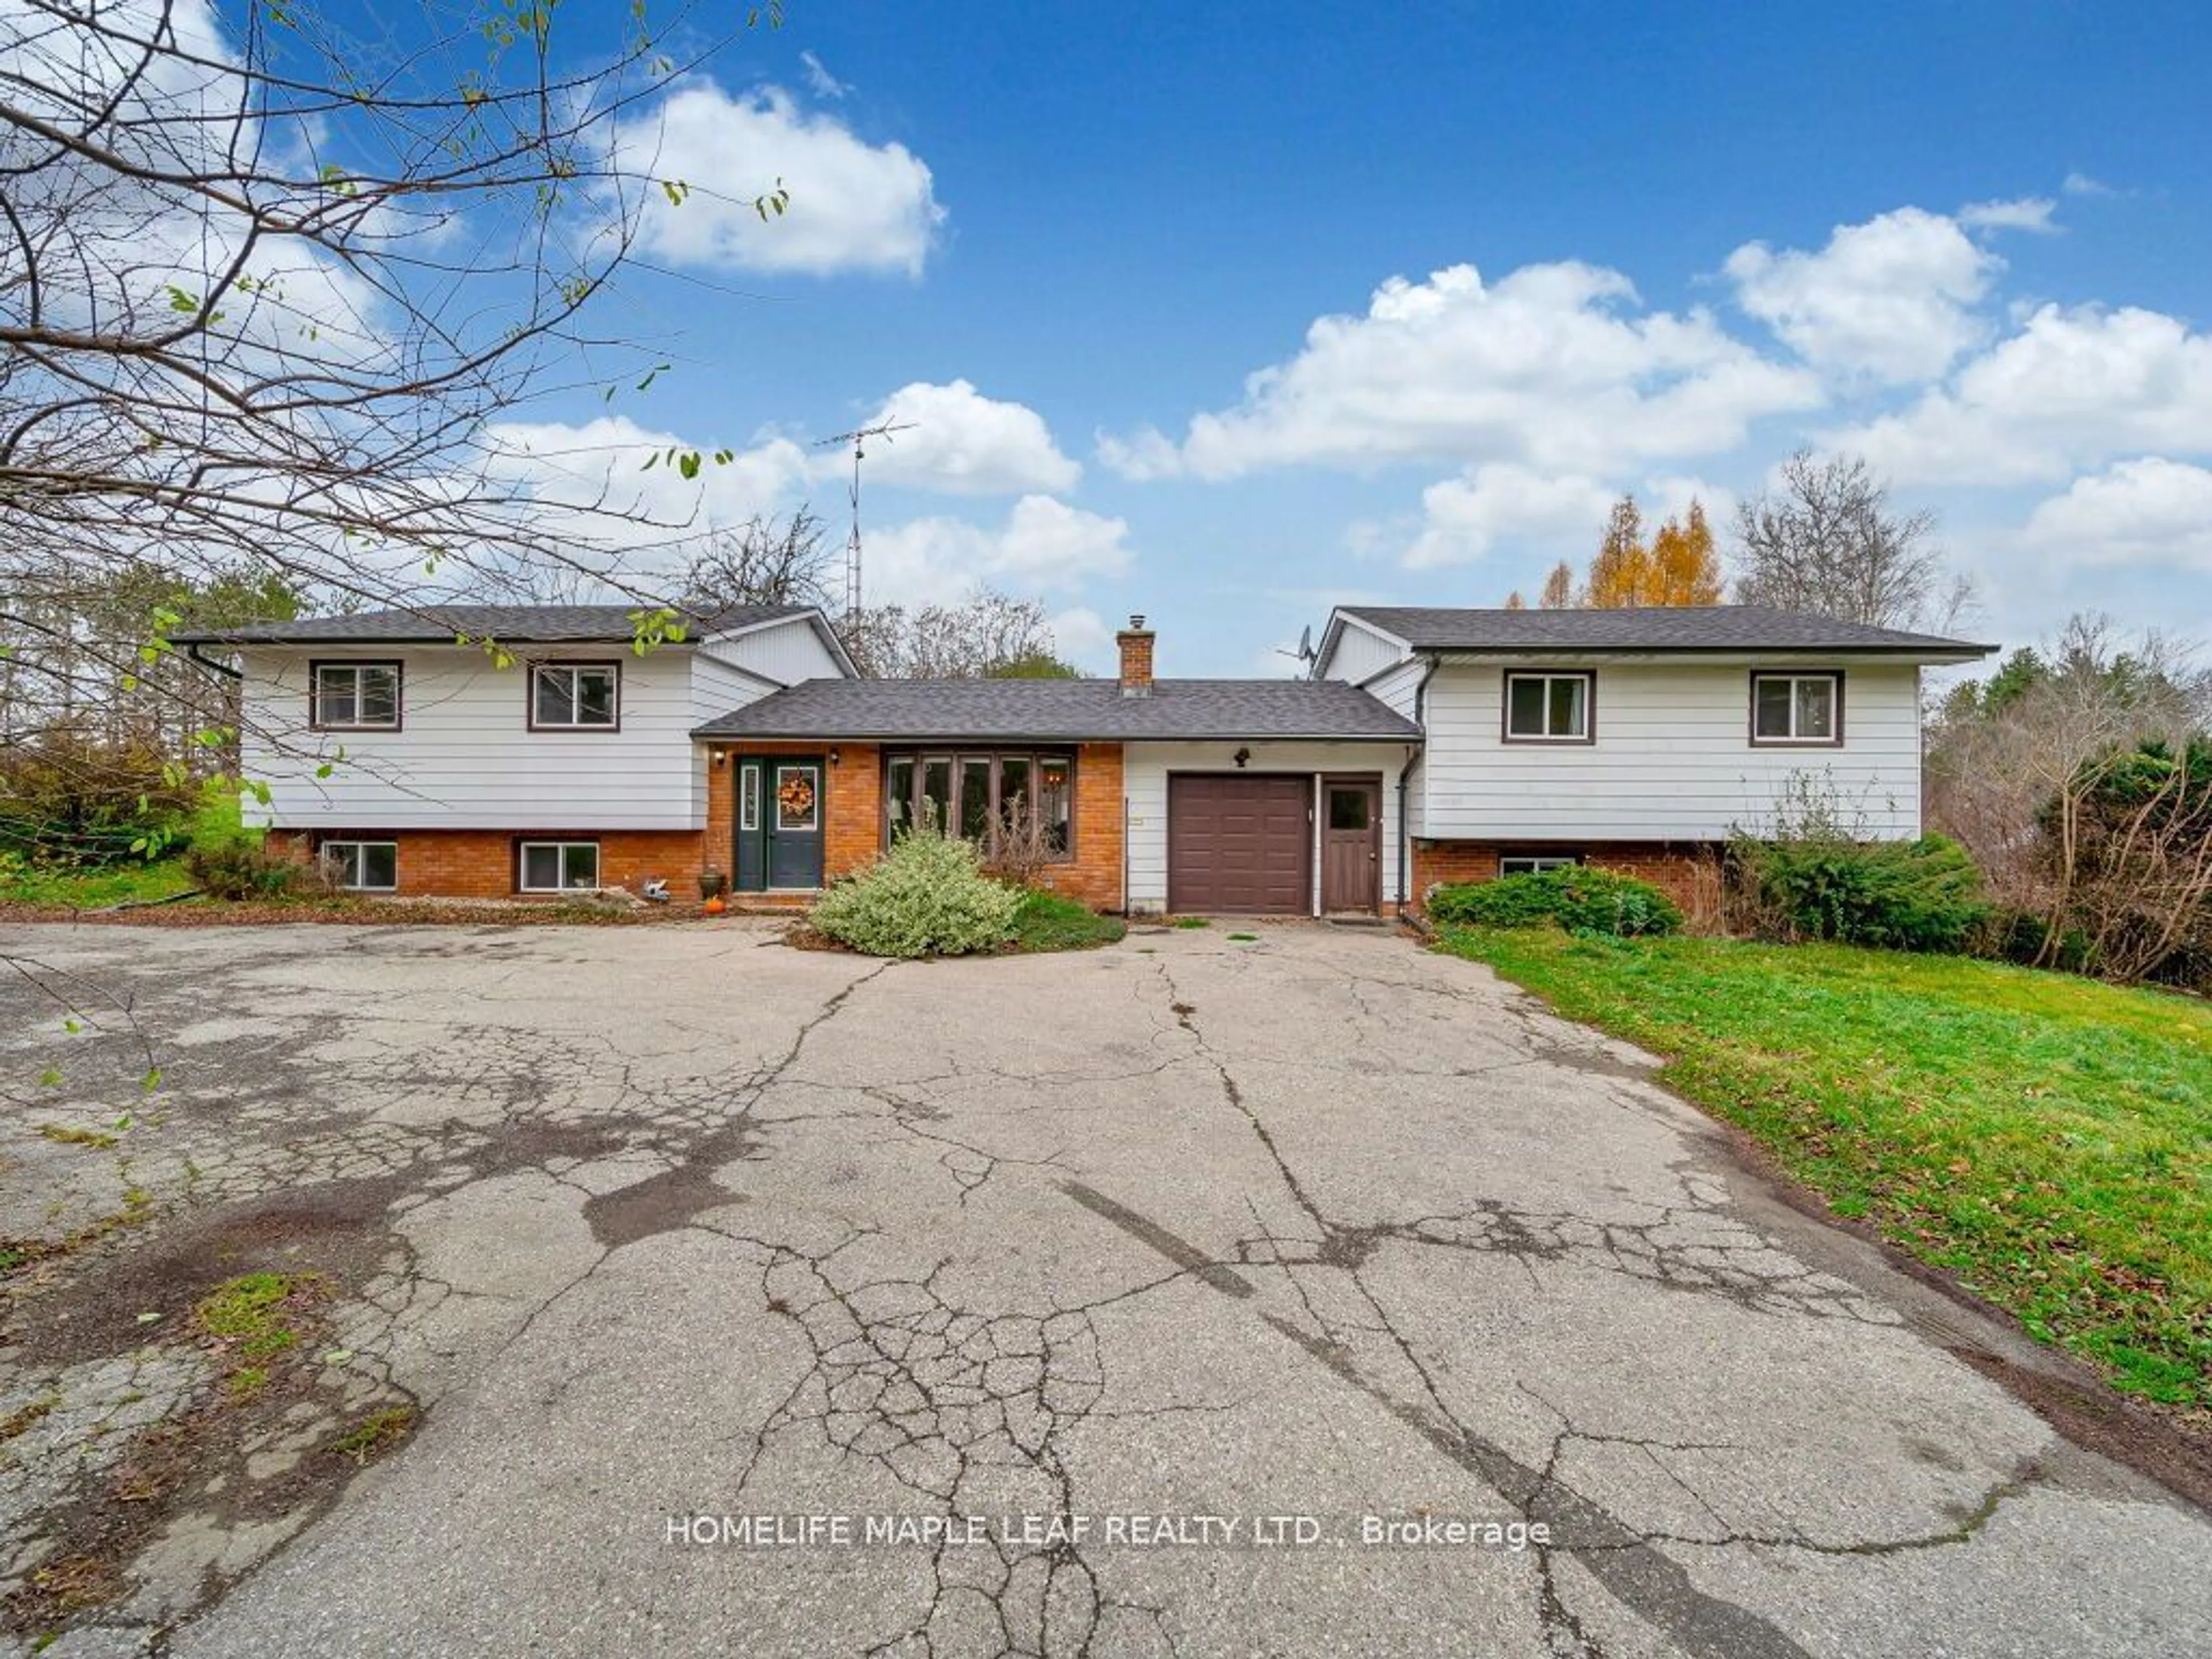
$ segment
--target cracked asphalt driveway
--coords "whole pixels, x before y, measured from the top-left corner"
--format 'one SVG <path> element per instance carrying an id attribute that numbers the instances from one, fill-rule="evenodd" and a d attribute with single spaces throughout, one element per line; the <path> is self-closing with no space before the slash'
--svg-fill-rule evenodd
<path id="1" fill-rule="evenodd" d="M 76 1242 L 15 1297 L 0 1362 L 0 1419 L 46 1403 L 0 1452 L 6 1589 L 53 1562 L 112 1490 L 117 1443 L 204 1406 L 216 1379 L 161 1298 L 249 1266 L 322 1274 L 322 1353 L 283 1411 L 240 1420 L 239 1453 L 173 1475 L 160 1524 L 108 1533 L 110 1593 L 70 1614 L 54 1659 L 101 1654 L 860 1654 L 2159 1655 L 2212 1651 L 2212 1528 L 2157 1486 L 2068 1442 L 1955 1352 L 2010 1340 L 1773 1200 L 1707 1121 L 1649 1081 L 1643 1056 L 1549 1016 L 1480 969 L 1377 933 L 1298 927 L 1146 933 L 1092 954 L 896 966 L 785 949 L 763 925 L 629 929 L 15 929 L 4 945 L 105 1010 L 101 1030 L 66 1039 L 64 1082 L 6 1132 L 0 1200 L 9 1234 Z M 299 1478 L 321 1428 L 396 1399 L 416 1414 L 412 1437 L 365 1469 Z M 0 994 L 0 1057 L 15 1073 L 64 1039 L 27 979 Z M 32 1131 L 106 1121 L 144 1066 L 136 1026 L 165 1072 L 155 1109 L 106 1146 Z M 100 1224 L 130 1194 L 138 1225 Z"/>

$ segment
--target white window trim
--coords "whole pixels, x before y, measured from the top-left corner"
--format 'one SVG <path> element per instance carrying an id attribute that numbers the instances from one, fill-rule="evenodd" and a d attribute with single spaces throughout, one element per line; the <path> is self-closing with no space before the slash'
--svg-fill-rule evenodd
<path id="1" fill-rule="evenodd" d="M 1589 744 L 1594 742 L 1595 672 L 1591 671 L 1509 670 L 1504 674 L 1500 726 L 1502 742 L 1511 744 Z M 1513 690 L 1516 681 L 1540 681 L 1547 686 L 1543 703 L 1547 723 L 1550 714 L 1549 683 L 1560 680 L 1576 681 L 1583 684 L 1582 730 L 1573 733 L 1526 733 L 1515 732 L 1511 725 Z"/>
<path id="2" fill-rule="evenodd" d="M 1498 872 L 1500 877 L 1520 874 L 1540 873 L 1554 869 L 1579 867 L 1583 861 L 1580 854 L 1500 854 L 1498 858 Z M 1509 865 L 1525 865 L 1527 869 L 1508 869 Z"/>
<path id="3" fill-rule="evenodd" d="M 764 769 L 763 762 L 741 762 L 738 790 L 739 830 L 755 834 L 760 828 Z"/>
<path id="4" fill-rule="evenodd" d="M 531 669 L 529 717 L 526 723 L 532 730 L 557 732 L 584 731 L 618 732 L 621 723 L 622 675 L 619 662 L 558 662 L 533 663 Z M 607 674 L 612 680 L 609 719 L 602 720 L 580 718 L 583 703 L 578 682 L 580 676 L 586 673 Z M 555 721 L 540 717 L 538 690 L 541 678 L 552 673 L 568 678 L 570 720 Z"/>
<path id="5" fill-rule="evenodd" d="M 519 842 L 516 851 L 516 890 L 526 893 L 551 894 L 585 892 L 600 890 L 605 884 L 599 841 L 588 838 L 538 838 Z M 562 878 L 565 878 L 568 849 L 589 846 L 593 854 L 593 881 L 590 886 L 568 886 L 564 884 L 550 886 L 532 886 L 528 880 L 529 852 L 536 848 L 558 848 Z"/>
<path id="6" fill-rule="evenodd" d="M 317 660 L 309 666 L 309 729 L 327 732 L 395 732 L 403 728 L 404 666 L 399 659 L 376 659 L 358 661 Z M 392 684 L 392 715 L 389 720 L 366 720 L 358 717 L 365 700 L 362 690 L 362 676 L 372 670 L 389 672 Z M 353 682 L 353 704 L 357 718 L 348 721 L 332 721 L 325 717 L 325 701 L 322 684 L 325 676 L 337 673 L 350 675 Z"/>
<path id="7" fill-rule="evenodd" d="M 1838 671 L 1799 672 L 1789 671 L 1756 671 L 1752 674 L 1749 731 L 1751 745 L 1761 747 L 1840 747 L 1844 740 L 1842 674 Z M 1796 734 L 1798 712 L 1796 686 L 1808 681 L 1825 683 L 1829 687 L 1831 735 L 1825 737 L 1806 737 Z M 1790 710 L 1791 734 L 1783 737 L 1762 735 L 1759 729 L 1759 690 L 1769 681 L 1786 682 L 1790 685 Z"/>
<path id="8" fill-rule="evenodd" d="M 398 889 L 398 847 L 395 839 L 349 837 L 325 840 L 317 848 L 318 860 L 325 872 L 341 890 L 380 893 L 397 892 Z M 389 885 L 372 885 L 366 883 L 350 884 L 337 880 L 331 868 L 331 854 L 340 849 L 366 849 L 374 847 L 387 847 L 392 849 L 393 880 Z M 358 865 L 360 852 L 356 850 L 356 857 Z"/>

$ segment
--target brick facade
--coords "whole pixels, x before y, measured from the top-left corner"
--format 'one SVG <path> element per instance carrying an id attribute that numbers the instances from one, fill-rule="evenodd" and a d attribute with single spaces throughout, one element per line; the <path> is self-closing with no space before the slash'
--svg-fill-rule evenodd
<path id="1" fill-rule="evenodd" d="M 1574 852 L 1589 866 L 1645 880 L 1658 887 L 1686 912 L 1696 912 L 1707 903 L 1717 848 L 1703 842 L 1588 842 L 1505 843 L 1471 841 L 1431 841 L 1416 839 L 1413 845 L 1412 908 L 1424 908 L 1426 892 L 1435 885 L 1486 881 L 1498 876 L 1499 854 L 1520 852 Z"/>
<path id="2" fill-rule="evenodd" d="M 638 891 L 648 880 L 665 880 L 674 895 L 696 896 L 696 879 L 700 868 L 701 837 L 693 831 L 380 830 L 368 829 L 325 832 L 273 831 L 270 843 L 304 860 L 317 841 L 342 840 L 390 841 L 396 843 L 398 896 L 503 899 L 518 896 L 519 865 L 517 842 L 523 840 L 595 840 L 599 845 L 601 884 Z"/>
<path id="3" fill-rule="evenodd" d="M 1067 865 L 1051 867 L 1039 877 L 1041 884 L 1098 910 L 1119 910 L 1123 903 L 1124 831 L 1122 748 L 1119 744 L 1075 744 L 1074 859 Z M 883 843 L 883 750 L 877 744 L 809 742 L 793 743 L 744 742 L 716 746 L 720 754 L 827 756 L 835 750 L 838 762 L 825 768 L 824 875 L 830 880 L 863 869 L 880 854 Z M 708 814 L 704 842 L 711 867 L 731 870 L 735 796 L 734 773 L 727 758 L 709 765 Z M 947 751 L 957 753 L 962 745 L 947 744 Z"/>

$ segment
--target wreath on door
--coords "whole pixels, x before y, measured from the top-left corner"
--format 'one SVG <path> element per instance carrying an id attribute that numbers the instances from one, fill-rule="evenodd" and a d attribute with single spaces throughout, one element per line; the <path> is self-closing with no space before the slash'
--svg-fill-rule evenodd
<path id="1" fill-rule="evenodd" d="M 779 804 L 787 818 L 801 819 L 811 817 L 816 798 L 816 789 L 812 779 L 805 772 L 795 772 L 787 775 L 780 782 L 777 792 Z"/>

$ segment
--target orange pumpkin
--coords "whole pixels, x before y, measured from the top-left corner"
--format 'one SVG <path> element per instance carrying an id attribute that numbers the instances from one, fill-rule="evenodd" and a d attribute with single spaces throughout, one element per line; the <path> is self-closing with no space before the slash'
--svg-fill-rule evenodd
<path id="1" fill-rule="evenodd" d="M 719 892 L 705 900 L 703 907 L 705 914 L 711 915 L 723 915 L 726 908 L 724 899 Z"/>

